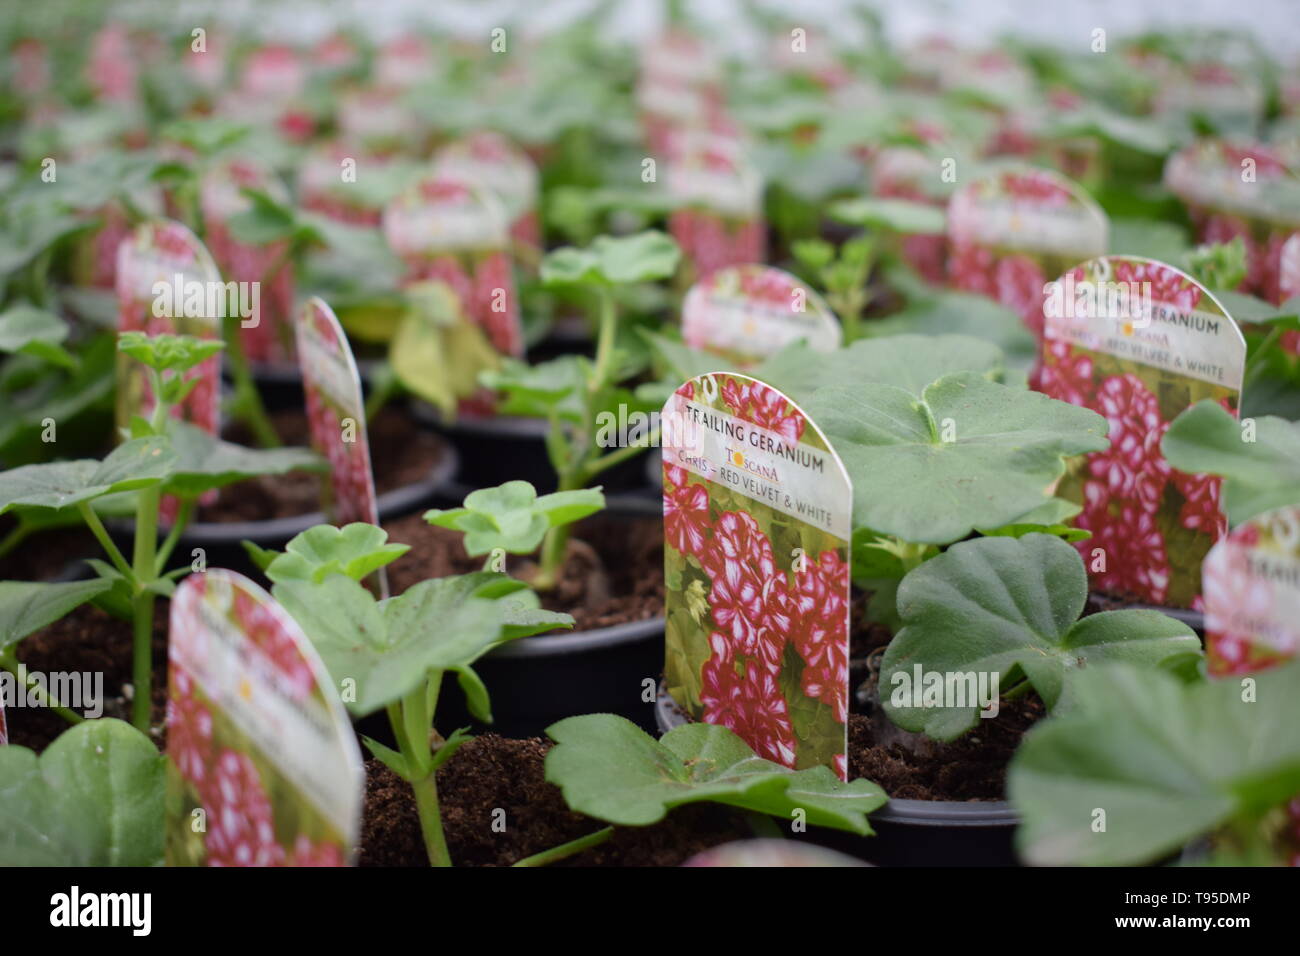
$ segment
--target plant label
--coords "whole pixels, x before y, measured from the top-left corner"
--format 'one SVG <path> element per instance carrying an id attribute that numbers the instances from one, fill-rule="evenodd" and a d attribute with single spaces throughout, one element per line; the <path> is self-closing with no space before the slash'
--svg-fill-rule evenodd
<path id="1" fill-rule="evenodd" d="M 762 262 L 765 258 L 762 176 L 746 157 L 741 143 L 733 137 L 692 130 L 677 136 L 671 148 L 666 177 L 666 191 L 674 208 L 669 221 L 671 234 L 681 247 L 689 279 L 693 281 L 724 267 Z"/>
<path id="2" fill-rule="evenodd" d="M 721 120 L 723 105 L 721 64 L 709 44 L 684 31 L 670 31 L 653 40 L 644 48 L 635 90 L 635 97 L 647 144 L 653 153 L 667 153 L 674 136 L 682 129 L 714 128 Z"/>
<path id="3" fill-rule="evenodd" d="M 1203 581 L 1207 653 L 1210 673 L 1219 677 L 1261 670 L 1294 657 L 1300 648 L 1300 508 L 1292 506 L 1263 513 L 1240 525 L 1211 549 L 1203 564 Z"/>
<path id="4" fill-rule="evenodd" d="M 535 258 L 540 257 L 542 247 L 538 214 L 539 178 L 537 167 L 525 152 L 499 134 L 492 132 L 479 132 L 445 146 L 435 154 L 433 162 L 434 175 L 469 183 L 494 195 L 504 208 L 509 221 L 510 235 L 517 247 L 522 246 L 530 250 Z"/>
<path id="5" fill-rule="evenodd" d="M 303 382 L 312 446 L 330 465 L 329 481 L 324 484 L 323 509 L 333 523 L 340 525 L 361 522 L 378 525 L 379 519 L 367 433 L 365 408 L 358 371 L 348 340 L 331 308 L 318 297 L 311 297 L 299 311 L 296 322 L 297 350 Z"/>
<path id="6" fill-rule="evenodd" d="M 4 708 L 3 701 L 0 701 L 0 746 L 7 745 L 8 741 L 7 732 L 7 727 Z"/>
<path id="7" fill-rule="evenodd" d="M 406 282 L 433 281 L 443 282 L 459 300 L 461 313 L 477 326 L 499 354 L 522 356 L 523 340 L 518 298 L 514 284 L 509 246 L 509 220 L 504 207 L 494 195 L 465 181 L 430 175 L 410 186 L 385 207 L 382 228 L 388 244 L 407 264 Z"/>
<path id="8" fill-rule="evenodd" d="M 1100 207 L 1077 185 L 1053 171 L 1014 164 L 988 173 L 955 191 L 948 205 L 949 280 L 955 288 L 987 296 L 1015 311 L 1029 329 L 1041 338 L 1043 326 L 1043 290 L 1048 281 L 1081 260 L 1105 254 L 1109 224 Z"/>
<path id="9" fill-rule="evenodd" d="M 1210 138 L 1196 142 L 1171 156 L 1165 167 L 1164 182 L 1188 207 L 1200 243 L 1228 243 L 1239 236 L 1245 245 L 1247 273 L 1238 289 L 1278 305 L 1300 294 L 1300 179 L 1275 148 L 1259 144 L 1232 143 Z"/>
<path id="10" fill-rule="evenodd" d="M 687 344 L 728 359 L 742 367 L 755 364 L 794 341 L 805 340 L 814 351 L 831 352 L 840 347 L 842 335 L 839 322 L 821 296 L 792 274 L 755 263 L 717 270 L 699 281 L 688 292 L 682 305 L 682 332 Z"/>
<path id="11" fill-rule="evenodd" d="M 217 569 L 187 577 L 177 588 L 170 609 L 166 822 L 167 865 L 250 866 L 342 866 L 351 863 L 359 833 L 364 784 L 363 768 L 353 729 L 317 653 L 290 615 L 255 583 L 232 571 Z"/>
<path id="12" fill-rule="evenodd" d="M 365 151 L 385 155 L 401 150 L 417 123 L 415 117 L 398 91 L 391 89 L 367 88 L 354 90 L 341 95 L 338 102 L 337 122 L 340 135 L 343 140 Z"/>
<path id="13" fill-rule="evenodd" d="M 1195 402 L 1211 397 L 1235 415 L 1238 411 L 1247 347 L 1238 326 L 1215 297 L 1188 275 L 1152 259 L 1109 255 L 1082 264 L 1046 286 L 1043 309 L 1046 317 L 1038 389 L 1051 397 L 1093 409 L 1108 419 L 1110 447 L 1074 464 L 1056 492 L 1083 506 L 1075 523 L 1092 532 L 1092 538 L 1077 543 L 1095 590 L 1132 597 L 1156 605 L 1191 608 L 1199 603 L 1202 560 L 1227 529 L 1220 503 L 1220 478 L 1184 474 L 1169 467 L 1161 452 L 1161 440 L 1172 419 Z"/>
<path id="14" fill-rule="evenodd" d="M 663 441 L 666 598 L 666 688 L 675 701 L 695 719 L 725 726 L 743 738 L 760 756 L 797 770 L 823 763 L 847 780 L 846 734 L 848 713 L 850 480 L 845 468 L 815 424 L 780 391 L 742 374 L 714 373 L 689 380 L 665 404 Z"/>
<path id="15" fill-rule="evenodd" d="M 292 265 L 285 257 L 288 250 L 287 239 L 259 246 L 237 241 L 230 228 L 231 217 L 247 212 L 253 204 L 242 190 L 248 189 L 264 192 L 277 202 L 286 203 L 289 197 L 285 187 L 256 162 L 237 158 L 218 166 L 205 175 L 200 186 L 200 200 L 210 250 L 222 273 L 235 284 L 231 314 L 238 317 L 240 341 L 245 355 L 251 360 L 261 362 L 284 362 L 292 359 L 293 349 L 292 313 L 295 289 Z"/>
<path id="16" fill-rule="evenodd" d="M 1257 74 L 1257 67 L 1237 66 L 1222 62 L 1200 61 L 1183 68 L 1175 68 L 1170 75 L 1161 76 L 1160 91 L 1153 104 L 1157 113 L 1179 123 L 1196 116 L 1216 129 L 1246 132 L 1256 128 L 1267 107 L 1267 93 Z"/>

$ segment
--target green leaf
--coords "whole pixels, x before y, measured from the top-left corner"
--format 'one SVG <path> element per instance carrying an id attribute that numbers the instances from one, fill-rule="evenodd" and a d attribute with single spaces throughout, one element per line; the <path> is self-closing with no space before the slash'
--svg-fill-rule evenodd
<path id="1" fill-rule="evenodd" d="M 66 323 L 55 314 L 23 304 L 12 307 L 0 314 L 0 352 L 26 354 L 66 368 L 75 368 L 77 360 L 61 346 L 69 331 Z"/>
<path id="2" fill-rule="evenodd" d="M 844 785 L 824 765 L 797 772 L 758 757 L 734 732 L 719 726 L 695 723 L 674 728 L 657 741 L 626 719 L 609 713 L 570 717 L 546 728 L 555 745 L 545 757 L 546 780 L 560 787 L 569 806 L 580 813 L 619 825 L 645 826 L 660 821 L 673 807 L 709 800 L 790 820 L 798 808 L 806 812 L 808 823 L 865 834 L 871 832 L 865 815 L 882 806 L 887 798 L 879 787 L 863 778 Z"/>
<path id="3" fill-rule="evenodd" d="M 408 782 L 413 778 L 405 757 L 400 753 L 367 736 L 362 736 L 362 742 L 371 753 L 375 757 L 402 779 Z"/>
<path id="4" fill-rule="evenodd" d="M 821 387 L 866 383 L 893 386 L 919 397 L 928 385 L 947 374 L 965 371 L 976 372 L 991 380 L 1000 377 L 1003 365 L 1001 351 L 987 342 L 962 335 L 920 335 L 907 334 L 859 341 L 831 353 L 816 352 L 802 343 L 791 344 L 766 360 L 750 374 L 780 389 L 801 405 Z"/>
<path id="5" fill-rule="evenodd" d="M 107 494 L 141 488 L 156 484 L 171 473 L 177 458 L 166 437 L 153 436 L 134 439 L 119 446 L 102 461 L 88 459 L 23 466 L 0 474 L 0 515 L 17 505 L 30 505 L 58 509 Z"/>
<path id="6" fill-rule="evenodd" d="M 21 746 L 0 747 L 0 820 L 0 859 L 10 866 L 154 866 L 163 863 L 163 810 L 165 758 L 149 738 L 122 721 L 106 718 L 88 721 L 63 733 L 40 756 Z"/>
<path id="7" fill-rule="evenodd" d="M 651 281 L 669 278 L 675 273 L 680 256 L 680 250 L 675 241 L 662 232 L 652 230 L 624 237 L 599 236 L 585 249 L 565 247 L 553 251 L 544 258 L 541 265 L 541 278 L 546 285 L 588 284 L 613 285 Z"/>
<path id="8" fill-rule="evenodd" d="M 254 449 L 223 441 L 195 425 L 176 419 L 168 419 L 167 434 L 176 457 L 176 463 L 165 485 L 165 491 L 187 497 L 196 497 L 207 491 L 258 475 L 276 475 L 298 470 L 321 471 L 327 467 L 325 461 L 311 450 L 300 448 Z"/>
<path id="9" fill-rule="evenodd" d="M 967 706 L 916 706 L 894 702 L 914 699 L 906 690 L 915 685 L 915 668 L 943 676 L 997 674 L 1002 692 L 1008 689 L 1008 676 L 1022 672 L 1050 710 L 1059 704 L 1067 672 L 1104 660 L 1123 660 L 1152 667 L 1177 665 L 1181 657 L 1200 655 L 1200 640 L 1186 624 L 1152 610 L 1123 610 L 1080 617 L 1089 589 L 1082 558 L 1074 548 L 1053 535 L 1030 534 L 1020 538 L 993 537 L 961 542 L 910 572 L 898 588 L 897 605 L 903 626 L 885 651 L 880 674 L 881 699 L 887 713 L 896 725 L 941 740 L 951 740 L 979 724 L 979 705 L 973 701 Z"/>
<path id="10" fill-rule="evenodd" d="M 187 371 L 223 349 L 224 343 L 216 339 L 201 339 L 193 336 L 165 334 L 150 336 L 142 332 L 133 331 L 121 333 L 118 340 L 118 350 L 148 367 L 161 371 L 169 370 L 177 372 Z"/>
<path id="11" fill-rule="evenodd" d="M 5 649 L 28 635 L 58 620 L 75 608 L 112 587 L 112 582 L 107 579 L 59 583 L 0 581 L 0 650 Z"/>
<path id="12" fill-rule="evenodd" d="M 1006 307 L 983 296 L 960 292 L 928 292 L 924 296 L 912 299 L 906 308 L 885 318 L 865 323 L 863 332 L 871 338 L 890 337 L 910 333 L 931 340 L 941 337 L 953 339 L 968 336 L 990 343 L 1002 351 L 1004 365 L 1025 372 L 1037 362 L 1037 343 L 1018 315 Z M 946 372 L 961 370 L 957 367 L 947 367 L 935 374 L 935 378 Z M 988 361 L 981 352 L 972 357 L 972 362 Z M 972 363 L 959 368 L 980 368 Z"/>
<path id="13" fill-rule="evenodd" d="M 409 551 L 410 545 L 387 542 L 387 531 L 361 521 L 340 528 L 329 524 L 318 525 L 299 534 L 288 542 L 285 552 L 274 557 L 264 570 L 268 579 L 274 582 L 297 580 L 320 582 L 331 574 L 342 574 L 358 582 L 377 569 L 390 563 Z"/>
<path id="14" fill-rule="evenodd" d="M 854 485 L 854 523 L 914 543 L 946 544 L 963 538 L 977 527 L 997 527 L 1013 521 L 1045 502 L 1064 470 L 1064 457 L 1106 448 L 1106 420 L 1095 413 L 1032 392 L 992 383 L 974 372 L 947 375 L 924 388 L 919 398 L 904 388 L 888 385 L 831 386 L 818 390 L 804 407 L 823 430 L 848 469 Z"/>
<path id="15" fill-rule="evenodd" d="M 461 508 L 445 510 L 431 509 L 423 517 L 431 524 L 463 532 L 466 552 L 471 556 L 481 556 L 499 548 L 513 554 L 528 554 L 537 549 L 549 528 L 568 524 L 601 510 L 606 502 L 600 489 L 581 489 L 554 493 L 538 497 L 532 485 L 515 479 L 496 487 L 476 490 L 467 496 Z"/>
<path id="16" fill-rule="evenodd" d="M 1078 674 L 1070 682 L 1079 707 L 1036 725 L 1026 736 L 1009 769 L 1008 795 L 1024 819 L 1016 837 L 1019 850 L 1026 862 L 1041 865 L 1130 865 L 1157 862 L 1190 842 L 1236 820 L 1233 832 L 1257 831 L 1260 816 L 1300 792 L 1300 698 L 1294 691 L 1300 679 L 1300 660 L 1253 676 L 1254 695 L 1246 695 L 1238 679 L 1185 684 L 1161 672 L 1123 664 L 1103 665 Z M 1105 809 L 1105 831 L 1093 830 L 1096 809 Z"/>
<path id="17" fill-rule="evenodd" d="M 932 205 L 894 198 L 863 197 L 833 203 L 828 211 L 831 217 L 846 223 L 905 234 L 943 234 L 946 229 L 946 216 L 943 209 Z"/>
<path id="18" fill-rule="evenodd" d="M 535 365 L 516 360 L 505 361 L 498 371 L 484 372 L 480 377 L 482 384 L 489 388 L 502 392 L 503 396 L 497 410 L 501 414 L 548 418 L 553 414 L 570 421 L 580 422 L 582 414 L 582 393 L 586 387 L 589 362 L 582 356 L 566 355 Z"/>
<path id="19" fill-rule="evenodd" d="M 1162 453 L 1172 466 L 1184 472 L 1213 474 L 1224 478 L 1223 503 L 1230 523 L 1235 526 L 1262 512 L 1286 505 L 1300 503 L 1300 425 L 1270 415 L 1254 419 L 1254 441 L 1244 441 L 1243 424 L 1211 399 L 1205 399 L 1182 412 L 1170 425 L 1161 442 Z"/>
<path id="20" fill-rule="evenodd" d="M 394 702 L 424 684 L 431 672 L 464 669 L 503 638 L 503 623 L 512 607 L 484 596 L 503 586 L 513 591 L 523 585 L 498 574 L 479 573 L 419 582 L 397 597 L 380 602 L 358 582 L 337 573 L 319 582 L 289 580 L 276 583 L 273 594 L 299 622 L 321 655 L 335 684 L 350 678 L 356 681 L 356 701 L 346 705 L 356 716 L 364 716 Z"/>

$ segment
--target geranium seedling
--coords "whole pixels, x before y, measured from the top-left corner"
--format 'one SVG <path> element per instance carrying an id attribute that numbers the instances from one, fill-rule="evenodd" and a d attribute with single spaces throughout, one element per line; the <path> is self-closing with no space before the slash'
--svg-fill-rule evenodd
<path id="1" fill-rule="evenodd" d="M 263 550 L 247 542 L 250 552 L 271 581 L 304 580 L 318 583 L 331 574 L 342 574 L 356 581 L 362 581 L 371 573 L 399 558 L 409 550 L 409 545 L 387 542 L 386 532 L 374 525 L 366 523 L 353 523 L 340 528 L 332 525 L 318 525 L 294 537 L 286 546 L 286 552 L 280 553 Z"/>
<path id="2" fill-rule="evenodd" d="M 808 823 L 865 835 L 872 833 L 866 815 L 883 806 L 888 798 L 878 785 L 861 778 L 845 784 L 823 765 L 796 771 L 758 756 L 741 737 L 724 727 L 707 724 L 689 724 L 674 728 L 657 741 L 625 718 L 607 713 L 570 717 L 546 728 L 555 745 L 545 759 L 546 780 L 560 787 L 571 809 L 616 825 L 644 826 L 659 822 L 675 807 L 707 800 L 792 821 L 802 811 Z"/>
<path id="3" fill-rule="evenodd" d="M 879 695 L 885 711 L 896 725 L 941 740 L 951 740 L 975 727 L 982 717 L 997 717 L 999 696 L 1017 697 L 1032 687 L 1051 711 L 1062 704 L 1068 672 L 1109 660 L 1121 660 L 1183 673 L 1193 672 L 1201 657 L 1199 638 L 1186 624 L 1150 609 L 1128 609 L 1081 616 L 1087 597 L 1087 575 L 1078 552 L 1054 535 L 1032 533 L 1016 538 L 996 536 L 960 542 L 908 573 L 898 588 L 897 603 L 902 625 L 886 649 L 880 668 Z M 968 675 L 987 682 L 958 703 L 947 695 L 950 675 Z"/>
<path id="4" fill-rule="evenodd" d="M 203 429 L 174 417 L 172 413 L 204 383 L 186 374 L 221 350 L 221 342 L 171 334 L 149 337 L 140 332 L 126 332 L 118 339 L 122 353 L 143 370 L 145 383 L 153 399 L 150 417 L 132 417 L 126 441 L 101 461 L 86 459 L 25 466 L 0 474 L 0 514 L 13 510 L 38 516 L 21 519 L 30 524 L 43 522 L 52 512 L 75 507 L 111 561 L 90 561 L 97 574 L 112 585 L 95 599 L 113 611 L 134 620 L 133 721 L 139 729 L 148 729 L 150 713 L 152 615 L 155 596 L 172 594 L 175 579 L 189 570 L 189 565 L 164 574 L 169 557 L 185 529 L 200 497 L 217 488 L 256 475 L 322 467 L 319 458 L 304 449 L 252 450 L 221 441 Z M 107 496 L 135 491 L 133 556 L 129 562 L 108 534 L 97 508 Z M 163 494 L 173 495 L 178 503 L 177 514 L 163 543 L 157 542 Z"/>
<path id="5" fill-rule="evenodd" d="M 294 620 L 257 585 L 235 572 L 214 569 L 186 579 L 177 589 L 170 608 L 167 754 L 174 768 L 168 775 L 166 854 L 168 865 L 247 866 L 343 866 L 352 860 L 359 834 L 365 775 L 353 730 L 319 657 Z"/>
<path id="6" fill-rule="evenodd" d="M 413 786 L 429 862 L 440 867 L 451 864 L 438 807 L 435 771 L 469 738 L 464 728 L 444 737 L 433 727 L 443 676 L 455 673 L 471 714 L 481 721 L 491 722 L 489 693 L 472 666 L 479 657 L 502 642 L 573 624 L 571 616 L 541 610 L 536 596 L 521 582 L 498 573 L 484 572 L 419 582 L 397 597 L 379 600 L 357 581 L 357 575 L 392 558 L 392 550 L 382 532 L 362 540 L 362 533 L 345 528 L 336 534 L 307 532 L 290 542 L 289 550 L 270 564 L 268 572 L 276 582 L 272 593 L 296 618 L 320 654 L 349 711 L 359 718 L 386 709 L 398 749 L 367 738 L 365 743 L 375 757 Z"/>
<path id="7" fill-rule="evenodd" d="M 1259 417 L 1248 423 L 1240 421 L 1213 399 L 1203 399 L 1182 412 L 1169 425 L 1161 441 L 1161 450 L 1170 465 L 1186 473 L 1217 476 L 1223 479 L 1221 502 L 1229 523 L 1235 528 L 1252 517 L 1277 507 L 1300 504 L 1300 425 L 1275 416 Z"/>
<path id="8" fill-rule="evenodd" d="M 1199 400 L 1209 399 L 1235 414 L 1239 407 L 1247 344 L 1234 320 L 1213 295 L 1192 278 L 1162 263 L 1131 256 L 1109 256 L 1083 263 L 1049 285 L 1045 297 L 1046 321 L 1039 386 L 1046 395 L 1105 414 L 1110 426 L 1110 446 L 1075 464 L 1057 492 L 1084 507 L 1076 523 L 1094 536 L 1079 545 L 1097 590 L 1129 594 L 1152 604 L 1191 608 L 1199 596 L 1202 559 L 1226 530 L 1220 502 L 1218 478 L 1175 471 L 1161 453 L 1161 438 L 1176 415 Z"/>
<path id="9" fill-rule="evenodd" d="M 465 551 L 472 557 L 509 554 L 528 555 L 542 547 L 541 561 L 530 582 L 538 590 L 549 590 L 557 582 L 563 562 L 568 526 L 604 508 L 605 500 L 600 489 L 578 489 L 539 496 L 529 482 L 515 480 L 494 488 L 480 489 L 467 495 L 461 508 L 444 510 L 432 509 L 423 515 L 430 524 L 463 532 Z M 486 570 L 504 570 L 504 565 L 493 567 L 494 559 L 490 556 Z"/>
<path id="10" fill-rule="evenodd" d="M 1249 694 L 1237 680 L 1183 683 L 1166 674 L 1129 664 L 1111 663 L 1087 669 L 1072 677 L 1072 694 L 1080 705 L 1029 730 L 1011 764 L 1008 777 L 1008 795 L 1024 820 L 1016 835 L 1019 853 L 1034 865 L 1129 865 L 1155 863 L 1207 837 L 1212 849 L 1210 865 L 1280 865 L 1294 860 L 1288 805 L 1300 788 L 1300 696 L 1294 692 L 1300 677 L 1300 660 L 1254 676 Z M 1106 812 L 1105 827 L 1097 827 L 1099 807 Z"/>
<path id="11" fill-rule="evenodd" d="M 792 768 L 831 765 L 843 780 L 847 773 L 849 618 L 849 561 L 853 492 L 846 469 L 812 420 L 777 389 L 745 376 L 717 372 L 687 381 L 665 405 L 664 485 L 666 661 L 664 685 L 677 704 L 698 720 L 731 728 L 762 757 Z"/>

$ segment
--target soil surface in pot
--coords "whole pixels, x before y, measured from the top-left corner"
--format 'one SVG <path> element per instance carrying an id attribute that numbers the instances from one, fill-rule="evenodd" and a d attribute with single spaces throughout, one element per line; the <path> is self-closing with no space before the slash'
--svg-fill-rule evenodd
<path id="1" fill-rule="evenodd" d="M 50 673 L 54 671 L 103 674 L 103 715 L 130 721 L 131 704 L 124 694 L 124 686 L 132 683 L 132 625 L 88 604 L 75 609 L 63 618 L 23 639 L 17 646 L 16 656 L 31 672 Z M 40 751 L 71 725 L 56 713 L 44 707 L 7 709 L 6 713 L 10 742 Z M 153 634 L 152 725 L 162 728 L 165 714 L 167 683 L 166 663 L 168 602 L 161 599 L 156 603 Z"/>
<path id="2" fill-rule="evenodd" d="M 508 866 L 524 858 L 601 829 L 604 824 L 568 810 L 560 790 L 544 779 L 544 757 L 552 744 L 540 738 L 514 740 L 487 733 L 463 745 L 437 775 L 440 809 L 452 861 L 455 866 Z M 620 827 L 608 841 L 551 866 L 675 866 L 704 849 L 753 836 L 742 815 L 723 806 L 702 804 L 676 808 L 660 823 L 646 827 Z M 361 866 L 429 866 L 411 787 L 376 760 L 366 765 L 367 781 L 359 862 Z M 493 832 L 495 809 L 505 810 L 505 832 Z"/>
<path id="3" fill-rule="evenodd" d="M 88 556 L 100 557 L 100 549 L 89 529 L 75 527 L 54 529 L 32 534 L 17 545 L 14 551 L 0 559 L 0 580 L 47 581 L 57 576 L 72 562 Z M 16 524 L 10 515 L 0 518 L 0 539 L 10 532 Z"/>
<path id="4" fill-rule="evenodd" d="M 383 408 L 367 428 L 377 494 L 382 494 L 425 479 L 446 452 L 443 440 L 421 427 L 405 410 L 392 406 Z M 199 508 L 196 521 L 213 523 L 255 521 L 298 516 L 319 510 L 321 473 L 294 472 L 283 475 L 255 477 L 221 490 L 217 503 Z M 275 429 L 285 446 L 310 447 L 310 437 L 306 414 L 302 409 L 283 409 L 269 415 Z M 228 440 L 254 447 L 252 436 L 241 423 L 227 428 L 223 436 Z"/>
<path id="5" fill-rule="evenodd" d="M 571 538 L 561 580 L 554 591 L 541 596 L 545 609 L 569 613 L 575 618 L 575 632 L 661 616 L 664 602 L 662 520 L 655 518 L 620 518 L 598 515 L 580 522 Z M 383 523 L 390 540 L 410 545 L 410 551 L 388 567 L 390 591 L 397 595 L 415 583 L 430 578 L 483 570 L 484 557 L 472 558 L 465 553 L 462 533 L 430 525 L 418 514 Z M 510 556 L 507 572 L 526 580 L 533 561 L 528 558 Z"/>
<path id="6" fill-rule="evenodd" d="M 1041 699 L 1032 692 L 1017 700 L 1001 700 L 998 717 L 981 719 L 976 728 L 956 741 L 941 743 L 902 730 L 893 724 L 880 706 L 876 683 L 880 658 L 892 635 L 888 629 L 878 624 L 864 624 L 851 635 L 851 695 L 848 734 L 848 756 L 851 778 L 865 777 L 879 784 L 892 798 L 940 801 L 996 801 L 1005 799 L 1006 770 L 1024 732 L 1046 713 Z M 855 599 L 854 620 L 863 621 Z M 857 693 L 865 682 L 867 694 Z"/>

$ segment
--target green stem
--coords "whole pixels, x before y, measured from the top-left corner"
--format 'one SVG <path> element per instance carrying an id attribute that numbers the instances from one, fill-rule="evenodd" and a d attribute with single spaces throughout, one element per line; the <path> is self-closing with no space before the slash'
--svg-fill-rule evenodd
<path id="1" fill-rule="evenodd" d="M 239 316 L 226 316 L 223 320 L 223 331 L 230 370 L 234 386 L 234 392 L 231 403 L 232 414 L 247 425 L 252 431 L 259 446 L 266 448 L 280 447 L 281 443 L 263 405 L 260 395 L 252 378 L 247 359 L 243 350 Z"/>
<path id="2" fill-rule="evenodd" d="M 177 516 L 164 542 L 160 548 L 156 557 L 154 568 L 154 576 L 160 576 L 164 570 L 166 563 L 189 522 L 195 505 L 195 499 L 187 497 L 181 499 Z"/>
<path id="3" fill-rule="evenodd" d="M 155 564 L 157 556 L 157 525 L 161 494 L 158 485 L 140 491 L 138 496 L 133 558 L 133 566 L 136 591 L 133 601 L 133 682 L 134 686 L 133 723 L 142 732 L 148 733 L 151 712 L 152 640 L 155 593 L 147 588 L 155 579 Z"/>
<path id="4" fill-rule="evenodd" d="M 387 710 L 399 748 L 409 770 L 423 837 L 430 865 L 440 867 L 451 866 L 451 859 L 441 821 L 436 782 L 436 771 L 429 742 L 432 731 L 432 715 L 435 711 L 442 674 L 436 671 L 426 684 L 417 688 L 403 698 L 399 704 L 390 705 Z"/>
<path id="5" fill-rule="evenodd" d="M 9 532 L 0 543 L 0 558 L 8 555 L 29 536 L 33 529 L 20 518 L 18 525 Z"/>
<path id="6" fill-rule="evenodd" d="M 586 464 L 584 478 L 589 479 L 645 450 L 658 444 L 661 429 L 655 428 L 648 434 L 645 444 L 628 445 L 593 460 Z"/>
<path id="7" fill-rule="evenodd" d="M 605 842 L 614 834 L 615 829 L 612 825 L 595 832 L 522 859 L 513 864 L 514 867 L 540 867 L 569 857 Z"/>
<path id="8" fill-rule="evenodd" d="M 53 701 L 46 690 L 28 676 L 25 668 L 17 660 L 11 647 L 0 653 L 0 667 L 10 672 L 23 682 L 29 693 L 43 706 L 57 714 L 70 723 L 75 725 L 83 722 L 85 718 L 71 710 Z"/>
<path id="9" fill-rule="evenodd" d="M 136 579 L 134 571 L 121 552 L 113 542 L 99 517 L 89 502 L 83 501 L 76 504 L 83 519 L 115 567 L 119 571 L 135 586 Z"/>
<path id="10" fill-rule="evenodd" d="M 612 358 L 616 327 L 616 308 L 612 291 L 603 287 L 599 293 L 599 327 L 597 339 L 597 348 L 591 377 L 588 383 L 588 392 L 594 394 L 604 387 L 610 372 L 609 366 Z"/>

